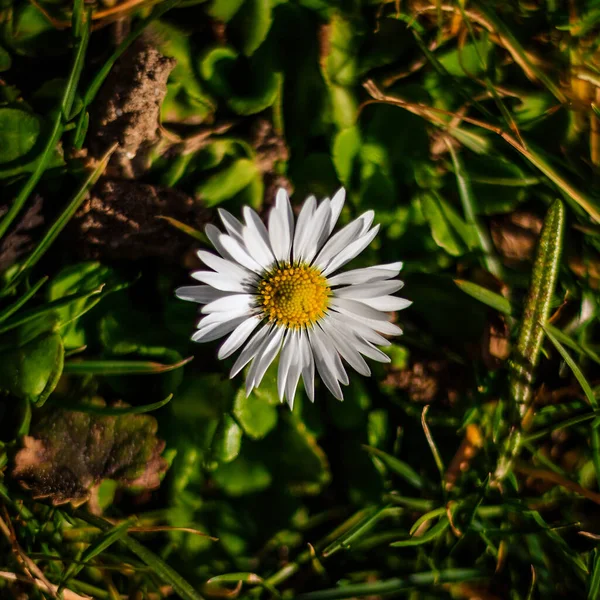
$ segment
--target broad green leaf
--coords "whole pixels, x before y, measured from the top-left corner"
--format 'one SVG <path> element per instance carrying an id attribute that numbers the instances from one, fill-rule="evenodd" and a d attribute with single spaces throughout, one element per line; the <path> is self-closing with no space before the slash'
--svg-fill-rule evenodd
<path id="1" fill-rule="evenodd" d="M 23 158 L 33 149 L 39 136 L 41 127 L 39 117 L 24 110 L 17 108 L 4 107 L 0 109 L 0 166 Z"/>
<path id="2" fill-rule="evenodd" d="M 352 176 L 361 148 L 361 136 L 359 127 L 355 126 L 341 130 L 335 137 L 332 152 L 332 157 L 335 168 L 339 178 L 346 187 L 351 186 Z"/>
<path id="3" fill-rule="evenodd" d="M 260 439 L 267 435 L 275 426 L 277 422 L 277 406 L 279 403 L 276 390 L 268 389 L 263 381 L 262 388 L 254 389 L 247 398 L 243 386 L 238 392 L 235 397 L 233 409 L 233 413 L 238 422 L 248 436 L 254 439 Z"/>
<path id="4" fill-rule="evenodd" d="M 245 55 L 250 56 L 256 51 L 266 38 L 273 20 L 271 0 L 245 0 L 242 6 L 237 12 L 230 23 L 230 31 L 237 44 Z"/>
<path id="5" fill-rule="evenodd" d="M 423 212 L 430 225 L 432 237 L 438 245 L 452 256 L 460 256 L 466 251 L 467 247 L 464 238 L 464 234 L 467 230 L 467 225 L 462 223 L 463 232 L 457 231 L 457 225 L 460 218 L 447 203 L 436 195 L 429 193 L 422 195 Z"/>
<path id="6" fill-rule="evenodd" d="M 210 177 L 203 183 L 197 187 L 197 192 L 203 200 L 207 206 L 214 206 L 226 200 L 231 198 L 238 193 L 250 183 L 258 174 L 258 169 L 254 161 L 247 159 L 239 159 L 229 166 Z"/>
<path id="7" fill-rule="evenodd" d="M 256 460 L 250 460 L 242 454 L 231 462 L 221 464 L 213 473 L 213 478 L 218 485 L 227 495 L 235 497 L 258 492 L 263 490 L 270 486 L 272 481 L 272 477 L 266 466 L 263 463 Z"/>
<path id="8" fill-rule="evenodd" d="M 10 54 L 6 50 L 0 46 L 0 72 L 6 71 L 10 69 L 12 62 Z"/>
<path id="9" fill-rule="evenodd" d="M 208 14 L 215 19 L 226 23 L 230 21 L 235 15 L 243 4 L 245 0 L 213 0 L 207 10 Z"/>
<path id="10" fill-rule="evenodd" d="M 64 350 L 61 336 L 56 333 L 49 333 L 38 337 L 18 348 L 14 348 L 0 352 L 0 390 L 41 406 L 53 391 L 63 370 Z"/>
<path id="11" fill-rule="evenodd" d="M 473 77 L 483 75 L 489 54 L 494 45 L 487 39 L 483 40 L 479 40 L 475 46 L 475 42 L 470 41 L 459 47 L 437 55 L 440 64 L 444 67 L 448 74 L 457 77 Z"/>
<path id="12" fill-rule="evenodd" d="M 225 463 L 233 461 L 239 455 L 242 442 L 243 431 L 234 419 L 228 414 L 224 414 L 215 433 L 212 444 L 212 456 L 215 460 Z"/>

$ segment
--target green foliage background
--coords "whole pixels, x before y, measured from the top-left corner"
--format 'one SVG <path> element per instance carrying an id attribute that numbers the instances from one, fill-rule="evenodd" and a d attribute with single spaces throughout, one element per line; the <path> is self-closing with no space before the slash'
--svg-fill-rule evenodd
<path id="1" fill-rule="evenodd" d="M 286 598 L 321 599 L 392 596 L 416 598 L 599 598 L 600 585 L 598 343 L 600 110 L 597 1 L 497 2 L 493 1 L 229 0 L 106 3 L 0 0 L 0 198 L 5 207 L 0 223 L 0 260 L 18 248 L 2 273 L 0 292 L 0 594 L 44 597 L 44 577 L 60 589 L 97 598 Z M 191 252 L 173 260 L 80 259 L 81 247 L 68 234 L 68 224 L 98 179 L 106 176 L 110 153 L 98 161 L 86 158 L 99 90 L 121 55 L 140 36 L 176 61 L 161 110 L 162 137 L 152 148 L 140 182 L 184 192 L 216 222 L 217 206 L 236 213 L 247 203 L 266 214 L 278 183 L 291 188 L 296 206 L 308 195 L 330 196 L 342 185 L 349 192 L 342 223 L 372 208 L 383 229 L 355 266 L 404 260 L 405 295 L 415 303 L 398 317 L 406 333 L 389 347 L 390 366 L 374 365 L 370 380 L 354 375 L 340 404 L 321 385 L 313 406 L 299 390 L 293 412 L 278 403 L 274 372 L 246 399 L 241 378 L 228 380 L 229 361 L 217 362 L 215 346 L 190 343 L 198 307 L 176 300 L 172 290 L 189 282 Z M 44 222 L 23 250 L 14 236 L 38 194 L 44 199 Z M 205 244 L 202 233 L 171 217 L 168 206 L 162 213 L 191 249 Z M 265 124 L 277 150 L 268 161 L 250 134 L 257 123 Z M 41 468 L 32 438 L 47 445 Z M 81 489 L 68 486 L 75 461 Z"/>

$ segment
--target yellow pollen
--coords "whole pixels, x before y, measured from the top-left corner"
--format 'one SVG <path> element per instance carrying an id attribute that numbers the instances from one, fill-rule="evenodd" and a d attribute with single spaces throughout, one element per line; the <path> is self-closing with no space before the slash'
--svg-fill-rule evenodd
<path id="1" fill-rule="evenodd" d="M 271 321 L 288 328 L 297 329 L 314 323 L 324 315 L 327 308 L 330 288 L 325 277 L 316 269 L 305 264 L 301 264 L 293 266 L 289 263 L 281 263 L 265 274 L 258 286 L 258 301 L 266 317 Z"/>

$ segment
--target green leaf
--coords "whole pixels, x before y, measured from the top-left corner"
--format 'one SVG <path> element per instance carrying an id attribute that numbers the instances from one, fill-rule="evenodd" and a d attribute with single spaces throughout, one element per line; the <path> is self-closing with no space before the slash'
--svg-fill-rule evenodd
<path id="1" fill-rule="evenodd" d="M 490 51 L 494 46 L 488 39 L 477 41 L 477 45 L 471 41 L 461 45 L 457 48 L 437 55 L 439 62 L 445 69 L 448 74 L 457 77 L 470 77 L 479 76 L 484 73 Z"/>
<path id="2" fill-rule="evenodd" d="M 165 444 L 156 438 L 157 422 L 152 416 L 127 414 L 115 416 L 95 415 L 82 412 L 57 409 L 53 407 L 37 423 L 29 435 L 23 438 L 24 447 L 15 456 L 14 477 L 37 498 L 48 498 L 56 505 L 70 502 L 76 506 L 88 500 L 92 488 L 105 479 L 114 479 L 123 487 L 143 489 L 154 489 L 159 486 L 161 477 L 167 468 L 167 462 L 160 456 Z"/>
<path id="3" fill-rule="evenodd" d="M 595 548 L 592 553 L 592 572 L 588 582 L 588 589 L 587 600 L 594 600 L 600 596 L 600 548 Z"/>
<path id="4" fill-rule="evenodd" d="M 435 194 L 431 193 L 427 193 L 422 196 L 423 212 L 430 225 L 432 236 L 436 243 L 448 253 L 453 256 L 460 256 L 472 245 L 474 232 L 472 228 L 462 221 L 454 209 L 445 201 Z"/>
<path id="5" fill-rule="evenodd" d="M 214 206 L 232 197 L 238 193 L 249 184 L 258 174 L 258 169 L 254 161 L 247 159 L 239 159 L 229 166 L 210 177 L 197 188 L 197 192 L 203 200 L 207 206 Z"/>
<path id="6" fill-rule="evenodd" d="M 0 72 L 6 71 L 11 68 L 12 60 L 10 55 L 5 49 L 0 46 Z"/>
<path id="7" fill-rule="evenodd" d="M 236 459 L 239 454 L 242 442 L 243 430 L 229 414 L 224 414 L 215 433 L 212 445 L 212 455 L 214 459 L 220 462 L 227 463 Z"/>
<path id="8" fill-rule="evenodd" d="M 335 168 L 339 178 L 346 187 L 350 187 L 355 165 L 360 153 L 362 140 L 359 126 L 354 126 L 342 130 L 335 136 L 332 152 L 332 157 Z"/>
<path id="9" fill-rule="evenodd" d="M 13 108 L 5 107 L 0 109 L 0 166 L 23 158 L 33 149 L 35 145 L 41 130 L 40 119 L 35 115 L 18 108 Z"/>
<path id="10" fill-rule="evenodd" d="M 235 15 L 239 11 L 245 0 L 213 0 L 207 10 L 208 14 L 216 20 L 228 23 Z"/>
<path id="11" fill-rule="evenodd" d="M 512 308 L 509 300 L 503 296 L 479 285 L 468 281 L 455 279 L 454 282 L 462 291 L 491 308 L 501 313 L 509 315 L 512 314 Z"/>
<path id="12" fill-rule="evenodd" d="M 246 0 L 239 11 L 238 10 L 229 25 L 232 36 L 242 50 L 245 55 L 250 56 L 256 51 L 266 38 L 273 20 L 272 11 L 271 0 Z"/>
<path id="13" fill-rule="evenodd" d="M 52 392 L 56 386 L 63 370 L 64 354 L 64 349 L 61 336 L 55 333 L 49 333 L 38 337 L 20 347 L 0 352 L 0 390 L 4 391 L 24 400 L 33 402 L 41 406 Z"/>
<path id="14" fill-rule="evenodd" d="M 223 463 L 214 471 L 213 476 L 215 481 L 224 492 L 230 496 L 236 497 L 258 492 L 267 488 L 271 485 L 272 477 L 268 469 L 262 462 L 250 459 L 241 454 L 233 462 Z"/>
<path id="15" fill-rule="evenodd" d="M 443 516 L 436 525 L 427 530 L 425 533 L 417 537 L 413 537 L 407 540 L 402 540 L 389 544 L 393 547 L 406 547 L 423 545 L 434 540 L 443 534 L 449 527 L 450 523 L 447 517 Z"/>
<path id="16" fill-rule="evenodd" d="M 253 390 L 247 398 L 243 386 L 238 392 L 235 397 L 233 409 L 233 414 L 247 435 L 253 439 L 260 439 L 266 436 L 276 425 L 278 417 L 276 408 L 279 403 L 276 390 L 273 385 L 267 387 L 266 383 L 264 380 L 260 388 Z"/>

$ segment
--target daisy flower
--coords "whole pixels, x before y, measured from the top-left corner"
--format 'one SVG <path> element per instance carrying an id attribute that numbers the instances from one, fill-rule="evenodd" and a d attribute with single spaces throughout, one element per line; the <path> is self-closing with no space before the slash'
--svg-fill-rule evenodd
<path id="1" fill-rule="evenodd" d="M 363 357 L 389 363 L 389 357 L 376 347 L 391 344 L 382 335 L 400 335 L 401 329 L 390 322 L 386 312 L 406 308 L 412 302 L 392 295 L 404 285 L 396 278 L 403 266 L 400 262 L 335 273 L 365 249 L 376 236 L 380 225 L 372 227 L 374 212 L 369 210 L 331 236 L 345 201 L 345 189 L 340 189 L 331 200 L 327 198 L 318 204 L 313 195 L 306 200 L 295 223 L 288 195 L 284 189 L 279 189 L 266 227 L 255 211 L 248 207 L 243 208 L 244 224 L 222 208 L 218 210 L 227 233 L 210 224 L 206 228 L 206 234 L 218 253 L 199 251 L 198 256 L 209 269 L 192 273 L 192 277 L 205 285 L 181 287 L 175 291 L 179 298 L 204 304 L 200 312 L 204 314 L 192 339 L 198 342 L 209 342 L 230 334 L 219 350 L 218 357 L 224 359 L 243 347 L 231 371 L 232 378 L 251 362 L 246 381 L 246 393 L 259 386 L 265 373 L 279 354 L 277 382 L 280 401 L 286 398 L 291 408 L 300 376 L 310 400 L 314 401 L 315 368 L 328 389 L 339 400 L 344 399 L 340 385 L 350 383 L 342 359 L 360 374 L 370 376 L 370 369 Z"/>

